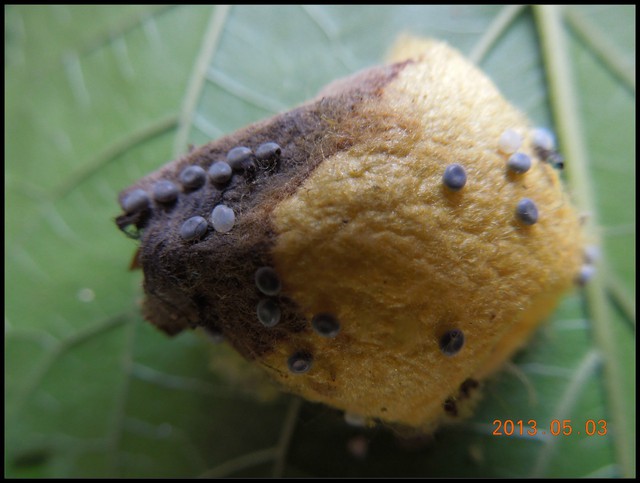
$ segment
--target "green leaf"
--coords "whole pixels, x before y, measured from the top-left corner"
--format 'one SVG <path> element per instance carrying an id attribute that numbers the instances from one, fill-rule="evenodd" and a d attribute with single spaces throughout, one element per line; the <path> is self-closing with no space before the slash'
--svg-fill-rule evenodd
<path id="1" fill-rule="evenodd" d="M 129 6 L 5 6 L 5 268 L 5 475 L 15 477 L 323 476 L 444 476 L 527 477 L 635 476 L 635 21 L 634 6 L 536 7 L 391 6 L 171 7 Z M 338 411 L 286 396 L 269 399 L 248 396 L 240 378 L 209 370 L 210 360 L 226 361 L 225 347 L 188 333 L 169 340 L 140 318 L 141 274 L 127 270 L 136 245 L 116 230 L 117 192 L 187 149 L 189 143 L 200 144 L 305 101 L 331 80 L 379 62 L 401 31 L 446 40 L 478 63 L 511 101 L 540 125 L 554 126 L 567 159 L 567 182 L 579 206 L 592 214 L 586 230 L 603 247 L 599 275 L 587 289 L 568 295 L 552 318 L 514 362 L 486 383 L 483 401 L 472 419 L 440 430 L 427 441 L 400 441 L 391 430 L 348 427 Z M 535 421 L 541 433 L 537 437 L 493 435 L 499 421 Z M 570 420 L 574 434 L 551 436 L 552 420 Z M 607 435 L 585 436 L 587 420 L 607 422 Z"/>

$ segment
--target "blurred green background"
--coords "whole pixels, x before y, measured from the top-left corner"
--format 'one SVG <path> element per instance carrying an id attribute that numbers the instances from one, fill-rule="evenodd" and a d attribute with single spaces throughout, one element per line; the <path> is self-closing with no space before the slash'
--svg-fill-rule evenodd
<path id="1" fill-rule="evenodd" d="M 400 476 L 563 477 L 635 475 L 635 278 L 635 6 L 586 6 L 565 11 L 495 6 L 287 7 L 127 6 L 11 6 L 5 10 L 5 475 L 10 477 L 349 476 Z M 200 144 L 305 101 L 331 80 L 380 62 L 396 35 L 405 32 L 446 40 L 478 63 L 509 100 L 539 125 L 551 126 L 563 103 L 550 83 L 549 50 L 539 42 L 549 19 L 557 18 L 567 44 L 558 46 L 567 59 L 578 112 L 561 112 L 581 125 L 583 135 L 560 143 L 577 142 L 584 152 L 588 169 L 588 182 L 569 179 L 572 189 L 589 195 L 603 254 L 599 278 L 590 292 L 576 291 L 565 298 L 555 315 L 510 367 L 486 383 L 484 399 L 473 419 L 420 440 L 401 440 L 385 428 L 364 429 L 346 425 L 339 412 L 285 395 L 264 402 L 247 395 L 239 381 L 208 369 L 211 354 L 222 356 L 225 348 L 188 333 L 171 340 L 140 319 L 141 273 L 127 270 L 136 245 L 115 228 L 118 191 L 187 150 L 188 144 Z M 570 420 L 576 431 L 589 419 L 608 421 L 606 436 L 499 437 L 492 435 L 494 419 L 534 420 L 543 427 L 555 419 Z"/>

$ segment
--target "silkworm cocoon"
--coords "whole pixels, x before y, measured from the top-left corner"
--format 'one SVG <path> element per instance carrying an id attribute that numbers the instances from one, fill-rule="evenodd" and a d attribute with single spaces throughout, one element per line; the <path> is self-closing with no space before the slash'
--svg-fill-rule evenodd
<path id="1" fill-rule="evenodd" d="M 398 48 L 395 60 L 330 84 L 317 97 L 295 109 L 247 127 L 197 149 L 135 183 L 121 194 L 121 203 L 131 193 L 149 193 L 158 179 L 180 184 L 184 191 L 174 204 L 135 212 L 124 202 L 125 212 L 116 220 L 121 228 L 133 225 L 141 233 L 140 260 L 145 275 L 145 317 L 170 335 L 199 325 L 221 334 L 236 350 L 288 390 L 369 420 L 374 419 L 430 430 L 442 419 L 467 415 L 471 392 L 483 378 L 500 367 L 552 311 L 562 293 L 570 288 L 582 268 L 584 247 L 578 216 L 563 191 L 558 175 L 549 163 L 535 162 L 522 176 L 505 168 L 512 153 L 535 158 L 530 122 L 501 96 L 490 80 L 452 48 L 440 42 L 408 40 Z M 204 170 L 224 158 L 234 172 L 224 185 L 204 182 Z M 194 226 L 182 224 L 196 216 Z"/>

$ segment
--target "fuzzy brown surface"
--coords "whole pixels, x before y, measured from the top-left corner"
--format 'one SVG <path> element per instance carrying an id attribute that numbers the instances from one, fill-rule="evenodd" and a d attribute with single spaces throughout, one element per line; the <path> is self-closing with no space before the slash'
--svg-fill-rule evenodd
<path id="1" fill-rule="evenodd" d="M 272 265 L 270 250 L 274 238 L 269 215 L 276 205 L 294 192 L 325 157 L 350 147 L 368 128 L 367 123 L 355 124 L 351 122 L 359 106 L 380 95 L 381 89 L 395 77 L 404 63 L 367 70 L 313 101 L 296 109 L 248 127 L 199 148 L 142 179 L 121 193 L 121 200 L 134 189 L 140 188 L 151 194 L 154 182 L 164 179 L 176 182 L 181 171 L 188 166 L 197 165 L 207 170 L 212 163 L 225 159 L 226 153 L 237 145 L 255 149 L 264 142 L 277 142 L 283 150 L 278 165 L 258 166 L 252 175 L 235 172 L 230 182 L 223 187 L 216 187 L 209 180 L 198 190 L 181 192 L 177 201 L 169 206 L 152 202 L 149 210 L 131 215 L 122 214 L 116 221 L 121 228 L 129 230 L 133 224 L 140 233 L 140 248 L 135 261 L 144 271 L 144 316 L 167 334 L 175 334 L 186 328 L 204 326 L 221 331 L 233 346 L 247 358 L 256 358 L 271 350 L 275 343 L 293 333 L 309 331 L 308 322 L 299 316 L 294 302 L 284 296 L 280 298 L 282 319 L 276 327 L 267 329 L 256 319 L 256 306 L 261 296 L 254 283 L 254 273 L 259 267 Z M 179 237 L 180 225 L 189 218 L 198 215 L 207 219 L 214 207 L 221 203 L 232 208 L 236 216 L 235 226 L 228 234 L 215 233 L 210 226 L 206 236 L 196 242 L 186 242 Z"/>

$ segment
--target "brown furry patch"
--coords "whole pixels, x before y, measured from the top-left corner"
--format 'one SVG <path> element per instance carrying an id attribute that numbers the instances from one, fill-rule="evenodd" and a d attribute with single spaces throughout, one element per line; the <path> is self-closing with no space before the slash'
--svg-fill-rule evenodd
<path id="1" fill-rule="evenodd" d="M 150 209 L 118 217 L 116 222 L 123 231 L 140 237 L 141 242 L 135 263 L 144 269 L 144 317 L 168 334 L 174 335 L 186 328 L 201 326 L 218 329 L 240 353 L 249 358 L 258 358 L 270 350 L 275 343 L 291 334 L 309 330 L 308 321 L 300 315 L 294 303 L 284 295 L 278 297 L 282 314 L 278 326 L 266 328 L 257 320 L 256 307 L 262 296 L 255 286 L 254 274 L 259 267 L 272 265 L 269 254 L 274 238 L 269 216 L 277 204 L 294 193 L 302 183 L 325 158 L 350 147 L 370 128 L 357 114 L 370 98 L 380 95 L 382 88 L 398 74 L 407 63 L 403 63 L 370 69 L 330 86 L 315 100 L 296 109 L 253 125 L 197 149 L 142 179 L 120 194 L 120 201 L 132 190 L 140 188 L 151 194 L 154 182 L 165 179 L 176 182 L 183 168 L 195 165 L 207 170 L 212 163 L 225 159 L 227 152 L 237 146 L 246 146 L 254 150 L 263 143 L 274 141 L 282 147 L 282 154 L 277 161 L 255 162 L 253 169 L 233 173 L 232 179 L 221 188 L 208 181 L 200 189 L 182 192 L 175 203 L 168 205 L 152 203 Z M 206 236 L 195 242 L 186 242 L 179 237 L 180 226 L 189 218 L 198 215 L 208 219 L 213 208 L 221 203 L 232 208 L 236 216 L 235 226 L 228 234 L 215 233 L 210 226 Z"/>

